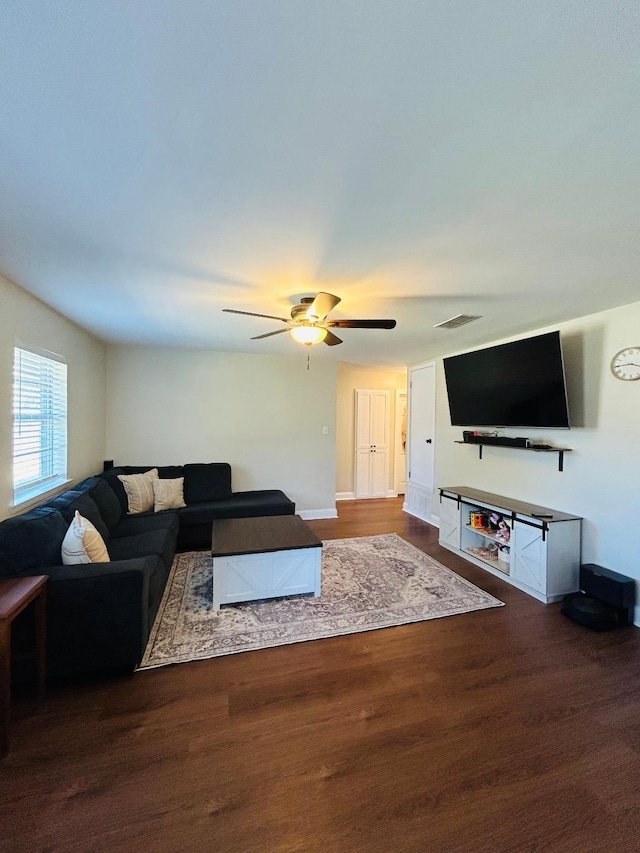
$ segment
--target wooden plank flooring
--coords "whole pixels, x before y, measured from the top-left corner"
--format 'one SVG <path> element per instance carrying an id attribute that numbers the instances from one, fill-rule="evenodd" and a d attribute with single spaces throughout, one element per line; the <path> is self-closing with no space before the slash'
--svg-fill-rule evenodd
<path id="1" fill-rule="evenodd" d="M 266 853 L 360 853 L 412 851 L 466 853 L 532 851 L 559 853 L 640 849 L 640 632 L 634 627 L 598 635 L 565 619 L 556 605 L 546 606 L 438 547 L 436 530 L 402 512 L 400 500 L 340 502 L 338 519 L 310 523 L 322 539 L 396 532 L 506 603 L 505 607 L 388 629 L 163 668 L 129 677 L 53 688 L 42 704 L 22 697 L 14 707 L 11 752 L 0 765 L 0 851 L 117 851 Z"/>

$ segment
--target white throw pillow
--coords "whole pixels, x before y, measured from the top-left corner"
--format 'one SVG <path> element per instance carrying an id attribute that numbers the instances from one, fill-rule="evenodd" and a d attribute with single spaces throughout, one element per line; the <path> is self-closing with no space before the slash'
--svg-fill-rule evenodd
<path id="1" fill-rule="evenodd" d="M 61 550 L 62 564 L 69 565 L 103 562 L 111 562 L 104 540 L 93 524 L 76 511 L 73 519 L 64 538 Z"/>
<path id="2" fill-rule="evenodd" d="M 154 499 L 153 482 L 158 479 L 158 470 L 155 468 L 143 473 L 126 475 L 118 475 L 118 479 L 122 482 L 127 495 L 128 505 L 128 514 L 136 514 L 154 509 Z"/>
<path id="3" fill-rule="evenodd" d="M 183 491 L 184 477 L 172 479 L 157 479 L 153 480 L 152 484 L 154 495 L 154 511 L 157 512 L 164 510 L 177 508 L 186 506 Z"/>

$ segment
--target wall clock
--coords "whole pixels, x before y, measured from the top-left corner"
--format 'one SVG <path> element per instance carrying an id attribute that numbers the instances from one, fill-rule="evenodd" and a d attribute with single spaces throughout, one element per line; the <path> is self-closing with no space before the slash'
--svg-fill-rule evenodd
<path id="1" fill-rule="evenodd" d="M 640 379 L 640 346 L 636 347 L 628 347 L 620 351 L 614 355 L 611 361 L 611 369 L 614 376 L 621 380 L 631 381 Z"/>

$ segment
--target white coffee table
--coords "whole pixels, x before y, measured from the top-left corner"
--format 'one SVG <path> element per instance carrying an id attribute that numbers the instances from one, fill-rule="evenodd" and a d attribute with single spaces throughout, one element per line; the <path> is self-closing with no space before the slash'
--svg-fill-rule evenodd
<path id="1" fill-rule="evenodd" d="M 298 515 L 279 516 L 216 520 L 213 524 L 212 543 L 213 573 L 213 609 L 218 610 L 221 605 L 277 597 L 311 593 L 319 597 L 321 589 L 321 560 L 322 542 Z"/>

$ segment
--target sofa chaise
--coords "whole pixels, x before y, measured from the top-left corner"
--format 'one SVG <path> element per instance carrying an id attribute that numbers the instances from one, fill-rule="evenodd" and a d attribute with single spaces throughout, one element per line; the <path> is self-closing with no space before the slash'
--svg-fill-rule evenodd
<path id="1" fill-rule="evenodd" d="M 35 508 L 0 522 L 0 577 L 47 574 L 47 674 L 51 679 L 108 669 L 132 671 L 141 659 L 160 603 L 176 551 L 210 548 L 212 521 L 218 518 L 295 514 L 295 504 L 280 490 L 231 492 L 231 467 L 226 463 L 206 463 L 152 468 L 148 466 L 113 468 L 88 479 Z M 161 480 L 182 481 L 183 506 L 156 511 L 152 509 L 131 514 L 129 504 L 130 497 L 118 475 L 142 474 L 153 470 Z M 103 539 L 110 561 L 63 564 L 61 554 L 63 543 L 77 513 L 91 524 Z"/>
<path id="2" fill-rule="evenodd" d="M 178 514 L 179 527 L 177 545 L 177 551 L 198 550 L 211 547 L 212 522 L 215 519 L 295 514 L 295 505 L 281 490 L 264 490 L 232 492 L 231 467 L 228 463 L 200 463 L 181 466 L 156 466 L 160 479 L 184 478 L 184 500 L 186 505 L 173 510 Z M 111 468 L 98 476 L 109 484 L 118 498 L 123 515 L 127 513 L 127 496 L 119 476 L 148 472 L 152 466 L 137 467 L 127 466 Z"/>

